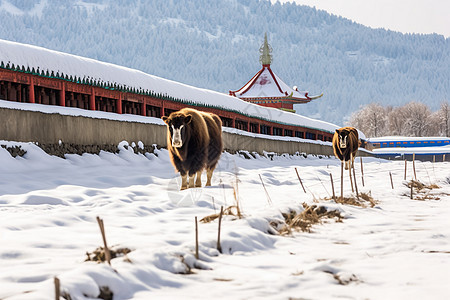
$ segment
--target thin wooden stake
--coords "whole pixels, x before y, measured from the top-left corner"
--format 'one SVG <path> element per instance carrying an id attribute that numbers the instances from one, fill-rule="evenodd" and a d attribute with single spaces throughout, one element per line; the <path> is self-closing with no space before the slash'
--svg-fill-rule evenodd
<path id="1" fill-rule="evenodd" d="M 446 156 L 447 155 L 443 154 L 443 162 L 447 161 L 446 160 Z"/>
<path id="2" fill-rule="evenodd" d="M 330 172 L 331 185 L 332 187 L 333 199 L 336 203 L 336 198 L 335 193 L 334 184 L 332 175 Z"/>
<path id="3" fill-rule="evenodd" d="M 406 180 L 407 170 L 407 161 L 405 158 L 405 167 L 404 176 L 404 180 Z"/>
<path id="4" fill-rule="evenodd" d="M 435 158 L 436 158 L 434 154 L 433 156 L 433 163 L 435 163 Z"/>
<path id="5" fill-rule="evenodd" d="M 393 181 L 392 174 L 393 173 L 389 172 L 391 184 L 392 189 L 394 189 Z"/>
<path id="6" fill-rule="evenodd" d="M 413 199 L 413 179 L 411 179 L 411 187 L 410 194 L 410 198 Z"/>
<path id="7" fill-rule="evenodd" d="M 60 280 L 56 277 L 54 277 L 55 294 L 55 300 L 60 300 Z"/>
<path id="8" fill-rule="evenodd" d="M 413 153 L 413 167 L 414 177 L 416 181 L 417 179 L 416 175 L 415 162 L 415 153 Z"/>
<path id="9" fill-rule="evenodd" d="M 363 161 L 361 156 L 360 156 L 361 172 L 362 183 L 363 187 L 365 186 L 364 181 L 364 176 L 363 165 Z"/>
<path id="10" fill-rule="evenodd" d="M 344 163 L 345 162 L 341 161 L 341 199 L 343 199 L 343 177 Z"/>
<path id="11" fill-rule="evenodd" d="M 97 216 L 97 221 L 99 225 L 102 236 L 103 242 L 104 243 L 105 259 L 108 263 L 110 265 L 111 265 L 111 261 L 110 263 L 111 257 L 110 252 L 108 247 L 107 244 L 105 232 L 103 220 Z"/>
<path id="12" fill-rule="evenodd" d="M 295 168 L 296 173 L 300 183 L 304 191 L 305 194 L 306 192 L 306 191 L 301 179 L 298 172 L 297 168 Z"/>
<path id="13" fill-rule="evenodd" d="M 354 164 L 352 164 L 351 169 L 353 169 L 353 174 L 354 182 L 356 193 L 357 198 L 359 201 L 359 194 L 358 190 L 356 177 L 355 172 Z"/>
<path id="14" fill-rule="evenodd" d="M 221 231 L 221 227 L 223 212 L 223 206 L 221 206 L 220 214 L 219 215 L 218 232 L 217 246 L 217 250 L 221 253 L 222 253 L 222 250 L 220 241 Z"/>
<path id="15" fill-rule="evenodd" d="M 260 179 L 263 187 L 265 191 L 267 199 L 269 204 L 272 205 L 272 201 L 268 192 L 266 188 L 262 178 L 260 174 L 259 175 Z"/>
<path id="16" fill-rule="evenodd" d="M 197 216 L 195 216 L 195 255 L 196 259 L 199 259 L 199 255 L 198 242 L 198 225 Z"/>
<path id="17" fill-rule="evenodd" d="M 352 194 L 354 191 L 353 181 L 352 178 L 352 173 L 351 175 L 352 169 L 351 165 L 350 163 L 349 172 L 349 177 L 351 185 L 352 190 Z"/>

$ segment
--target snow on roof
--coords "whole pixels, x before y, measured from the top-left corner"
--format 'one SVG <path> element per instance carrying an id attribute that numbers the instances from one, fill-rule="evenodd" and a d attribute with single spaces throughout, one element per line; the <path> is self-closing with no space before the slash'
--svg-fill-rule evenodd
<path id="1" fill-rule="evenodd" d="M 270 120 L 278 123 L 301 126 L 332 132 L 339 126 L 330 123 L 305 117 L 300 115 L 272 108 L 255 105 L 225 94 L 210 90 L 198 88 L 145 73 L 141 71 L 70 54 L 50 50 L 40 47 L 13 42 L 0 39 L 0 60 L 6 63 L 32 68 L 48 70 L 82 78 L 86 77 L 95 80 L 119 84 L 132 88 L 147 90 L 192 102 L 201 105 L 207 105 L 219 107 L 230 110 L 238 111 L 249 116 Z"/>
<path id="2" fill-rule="evenodd" d="M 305 100 L 308 100 L 307 93 L 309 92 L 300 92 L 291 88 L 284 82 L 275 74 L 271 71 L 270 67 L 265 66 L 245 85 L 240 89 L 234 92 L 237 97 L 245 99 L 246 98 L 260 98 L 265 97 L 276 98 L 285 97 L 289 96 L 293 98 L 297 98 Z"/>

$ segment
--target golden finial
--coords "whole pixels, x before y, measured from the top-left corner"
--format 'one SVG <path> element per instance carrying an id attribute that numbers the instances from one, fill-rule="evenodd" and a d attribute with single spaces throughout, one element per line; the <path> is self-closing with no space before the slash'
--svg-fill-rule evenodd
<path id="1" fill-rule="evenodd" d="M 260 57 L 260 61 L 262 65 L 270 65 L 272 61 L 272 55 L 270 54 L 272 51 L 272 47 L 268 44 L 267 37 L 267 33 L 265 33 L 264 42 L 265 43 L 261 46 L 259 50 L 261 54 Z"/>

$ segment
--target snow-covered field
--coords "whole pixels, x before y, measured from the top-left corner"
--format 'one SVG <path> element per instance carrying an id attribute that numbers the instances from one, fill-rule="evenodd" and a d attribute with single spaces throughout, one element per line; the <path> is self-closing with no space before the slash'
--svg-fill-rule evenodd
<path id="1" fill-rule="evenodd" d="M 108 287 L 117 299 L 450 299 L 450 163 L 416 162 L 417 179 L 426 185 L 435 184 L 440 188 L 424 189 L 425 200 L 410 200 L 410 190 L 404 184 L 404 162 L 364 158 L 364 188 L 361 183 L 359 157 L 356 168 L 359 190 L 371 194 L 378 203 L 373 207 L 361 207 L 337 203 L 323 199 L 331 195 L 330 172 L 334 176 L 336 193 L 340 191 L 340 162 L 335 159 L 300 156 L 250 159 L 224 153 L 215 174 L 212 187 L 177 191 L 180 180 L 171 167 L 167 151 L 158 149 L 157 154 L 137 155 L 120 146 L 120 154 L 102 152 L 98 155 L 67 155 L 65 159 L 47 155 L 34 145 L 21 143 L 27 154 L 22 158 L 12 158 L 5 149 L 0 148 L 0 299 L 54 299 L 54 276 L 61 280 L 61 290 L 75 299 L 97 299 L 100 287 Z M 312 227 L 312 232 L 295 231 L 290 235 L 277 235 L 271 224 L 283 224 L 282 212 L 301 211 L 303 202 L 341 211 L 343 222 L 329 219 Z M 227 207 L 235 204 L 234 190 L 236 189 L 244 217 L 225 216 L 222 222 L 221 253 L 216 250 L 218 220 L 199 224 L 199 260 L 195 259 L 195 215 L 200 219 L 218 212 L 221 205 Z M 104 263 L 85 262 L 87 252 L 91 252 L 103 244 L 95 216 L 104 220 L 108 244 L 114 248 L 126 247 L 132 250 L 127 256 L 113 259 L 111 267 Z M 295 172 L 296 166 L 307 190 L 303 192 Z M 344 178 L 345 196 L 351 195 L 348 178 Z M 411 180 L 412 166 L 408 165 L 407 178 Z M 261 182 L 260 175 L 270 197 L 269 201 Z M 391 187 L 389 172 L 393 175 L 394 190 Z M 0 144 L 15 145 L 19 143 L 3 142 Z"/>

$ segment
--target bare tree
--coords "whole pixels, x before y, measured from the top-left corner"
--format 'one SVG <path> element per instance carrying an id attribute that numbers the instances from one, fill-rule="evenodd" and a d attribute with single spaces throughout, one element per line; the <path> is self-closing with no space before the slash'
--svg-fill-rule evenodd
<path id="1" fill-rule="evenodd" d="M 410 136 L 450 136 L 450 106 L 449 102 L 442 102 L 440 110 L 433 113 L 426 104 L 413 101 L 399 107 L 394 108 L 390 106 L 384 107 L 379 104 L 375 103 L 370 104 L 363 107 L 358 111 L 351 115 L 348 125 L 353 126 L 364 132 L 367 137 L 375 137 L 387 135 Z"/>
<path id="2" fill-rule="evenodd" d="M 388 125 L 389 135 L 394 135 L 399 136 L 406 135 L 406 131 L 405 129 L 404 122 L 406 117 L 405 111 L 404 113 L 403 107 L 396 107 L 391 110 L 388 115 Z"/>
<path id="3" fill-rule="evenodd" d="M 367 137 L 376 137 L 385 135 L 387 133 L 386 129 L 387 121 L 386 108 L 377 103 L 372 103 L 363 107 L 358 111 L 352 114 L 348 123 L 348 125 L 355 127 L 362 131 Z"/>
<path id="4" fill-rule="evenodd" d="M 439 120 L 439 131 L 440 135 L 450 137 L 450 106 L 449 102 L 442 102 L 441 105 L 440 109 L 437 113 Z"/>
<path id="5" fill-rule="evenodd" d="M 442 136 L 444 135 L 442 131 L 442 124 L 439 112 L 441 111 L 436 111 L 431 114 L 429 118 L 429 122 L 428 135 L 431 136 Z"/>
<path id="6" fill-rule="evenodd" d="M 413 136 L 417 137 L 424 136 L 428 135 L 429 128 L 429 124 L 431 112 L 427 105 L 417 102 L 412 101 L 408 103 L 402 107 L 403 112 L 404 116 L 404 124 L 406 132 L 405 132 L 407 136 Z"/>

